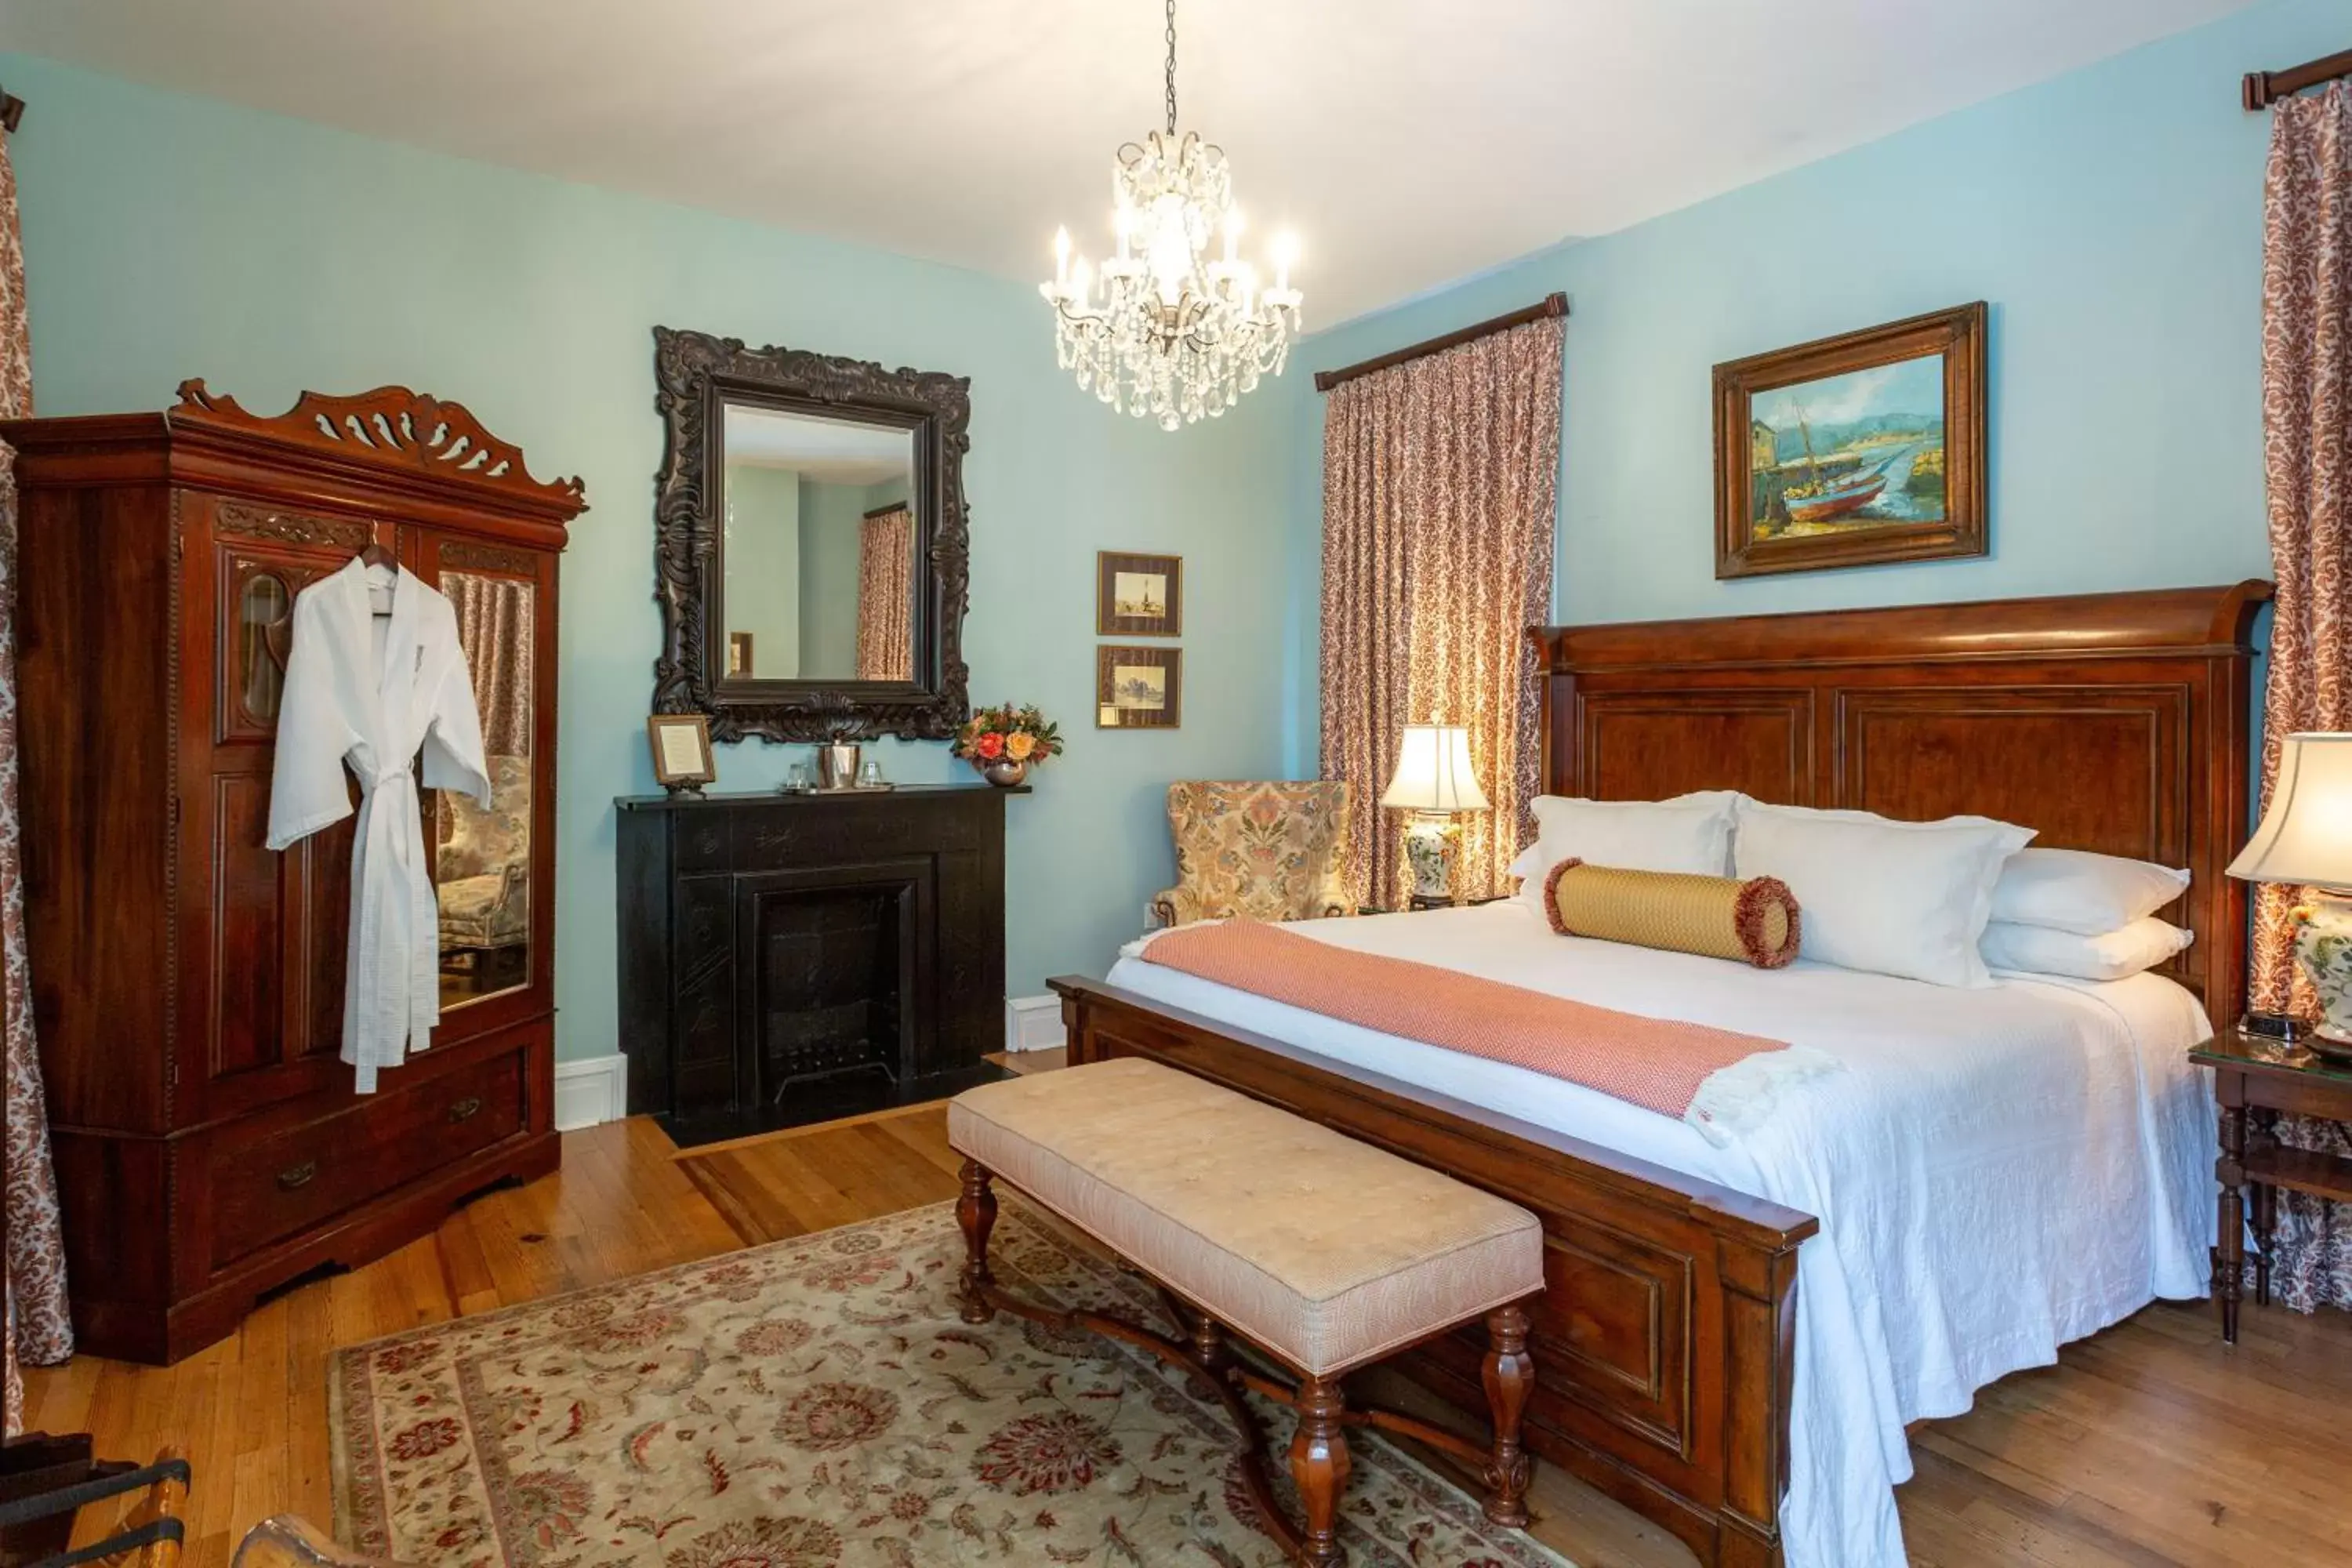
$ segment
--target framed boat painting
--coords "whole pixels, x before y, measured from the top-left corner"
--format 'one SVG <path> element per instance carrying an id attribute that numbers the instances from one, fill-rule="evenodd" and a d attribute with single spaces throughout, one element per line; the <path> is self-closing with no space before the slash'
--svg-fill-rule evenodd
<path id="1" fill-rule="evenodd" d="M 1985 350 L 1987 307 L 1982 301 L 1717 365 L 1714 371 L 1717 539 L 1716 576 L 1720 579 L 1825 568 L 1983 555 L 1987 552 Z"/>

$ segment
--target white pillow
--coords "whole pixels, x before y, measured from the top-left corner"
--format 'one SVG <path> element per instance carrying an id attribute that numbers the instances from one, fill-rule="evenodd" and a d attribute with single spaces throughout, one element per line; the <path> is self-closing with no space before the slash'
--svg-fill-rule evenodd
<path id="1" fill-rule="evenodd" d="M 1578 798 L 1540 796 L 1532 804 L 1539 837 L 1511 864 L 1508 874 L 1524 878 L 1518 897 L 1541 909 L 1546 877 L 1553 867 L 1571 857 L 1597 866 L 1721 877 L 1728 868 L 1733 795 L 1720 792 L 1668 802 L 1601 802 Z"/>
<path id="2" fill-rule="evenodd" d="M 1923 824 L 1899 822 L 1862 813 L 1767 805 L 1743 799 L 1737 811 L 1736 877 L 1775 876 L 1789 887 L 1802 911 L 1801 956 L 1850 969 L 1883 973 L 1954 987 L 1982 987 L 1992 984 L 1978 945 L 1990 914 L 1992 889 L 2004 862 L 2032 838 L 2032 830 L 1980 818 L 1952 818 Z"/>
<path id="3" fill-rule="evenodd" d="M 2179 898 L 2190 883 L 2191 872 L 2138 860 L 2067 849 L 2034 848 L 2019 853 L 2006 865 L 1993 892 L 1992 920 L 2002 922 L 2038 926 L 2095 937 L 2132 925 Z"/>
<path id="4" fill-rule="evenodd" d="M 2085 935 L 2042 926 L 1990 921 L 1979 945 L 1983 960 L 1993 969 L 2099 980 L 2121 980 L 2160 964 L 2191 944 L 2192 933 L 2151 917 L 2139 919 L 2121 928 L 2098 935 Z"/>

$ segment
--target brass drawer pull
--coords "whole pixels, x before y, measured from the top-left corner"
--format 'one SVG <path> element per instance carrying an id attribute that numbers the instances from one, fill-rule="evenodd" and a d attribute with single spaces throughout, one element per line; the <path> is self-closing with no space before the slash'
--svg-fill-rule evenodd
<path id="1" fill-rule="evenodd" d="M 469 1096 L 459 1100 L 451 1106 L 447 1113 L 448 1122 L 455 1123 L 465 1121 L 478 1113 L 483 1107 L 483 1100 L 478 1097 Z"/>
<path id="2" fill-rule="evenodd" d="M 317 1161 L 309 1161 L 282 1171 L 276 1179 L 281 1190 L 293 1191 L 306 1185 L 314 1179 L 318 1172 Z"/>

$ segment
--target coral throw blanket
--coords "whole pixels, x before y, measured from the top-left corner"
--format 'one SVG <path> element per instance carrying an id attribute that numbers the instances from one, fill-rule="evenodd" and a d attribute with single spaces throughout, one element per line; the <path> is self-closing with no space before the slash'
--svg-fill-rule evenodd
<path id="1" fill-rule="evenodd" d="M 1754 1057 L 1787 1051 L 1785 1042 L 1609 1009 L 1428 964 L 1340 948 L 1251 920 L 1177 928 L 1151 937 L 1140 949 L 1140 958 L 1227 986 L 1387 1034 L 1481 1057 L 1570 1081 L 1669 1117 L 1685 1120 L 1707 1079 Z"/>

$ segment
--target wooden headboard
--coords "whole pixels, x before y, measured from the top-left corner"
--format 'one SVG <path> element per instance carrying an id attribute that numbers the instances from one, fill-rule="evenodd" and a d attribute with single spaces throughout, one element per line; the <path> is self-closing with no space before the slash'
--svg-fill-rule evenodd
<path id="1" fill-rule="evenodd" d="M 1542 737 L 1546 794 L 1653 800 L 1702 788 L 1732 788 L 1775 804 L 1861 808 L 1911 821 L 1974 813 L 2038 829 L 2037 846 L 2087 849 L 2190 868 L 2195 879 L 2180 904 L 2163 913 L 2196 932 L 2196 943 L 2166 969 L 2200 995 L 2217 1026 L 2234 1020 L 2244 1004 L 2246 926 L 2245 889 L 2222 873 L 2249 830 L 2252 624 L 2272 584 L 2255 580 L 2227 586 L 1811 614 L 1533 629 L 1546 683 Z"/>

